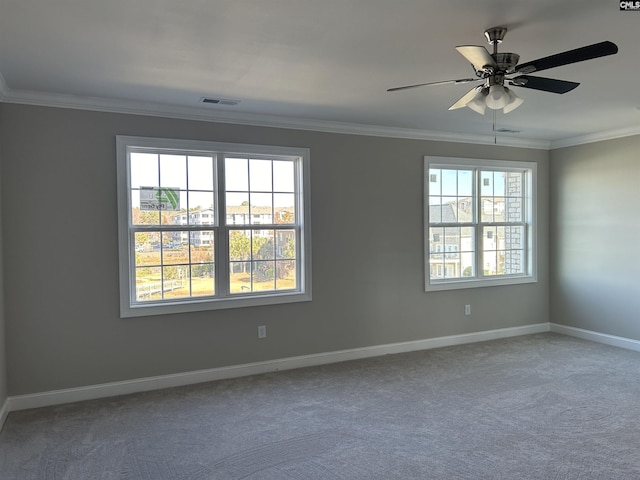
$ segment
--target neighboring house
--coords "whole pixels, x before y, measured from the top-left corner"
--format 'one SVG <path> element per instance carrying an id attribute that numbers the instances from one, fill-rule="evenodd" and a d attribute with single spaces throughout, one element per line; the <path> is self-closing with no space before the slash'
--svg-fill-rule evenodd
<path id="1" fill-rule="evenodd" d="M 471 229 L 452 227 L 433 227 L 433 224 L 453 225 L 467 223 L 471 224 L 473 220 L 473 202 L 471 197 L 457 199 L 442 205 L 429 205 L 430 222 L 432 226 L 429 230 L 430 274 L 432 278 L 456 278 L 473 275 L 469 265 L 473 264 L 472 258 L 474 254 L 474 242 Z M 513 262 L 519 272 L 521 259 L 519 251 L 511 246 L 520 243 L 521 239 L 507 229 L 507 233 L 503 235 L 499 229 L 491 229 L 482 236 L 481 248 L 486 252 L 496 252 L 495 255 L 484 254 L 483 270 L 485 275 L 492 275 L 498 273 L 504 274 L 509 273 L 509 263 Z M 482 205 L 481 214 L 484 222 L 499 223 L 505 222 L 505 212 L 520 208 L 519 198 L 517 206 L 512 198 L 504 201 L 497 201 L 493 198 L 482 198 Z"/>
<path id="2" fill-rule="evenodd" d="M 243 205 L 239 206 L 226 206 L 226 225 L 267 225 L 288 223 L 284 220 L 294 211 L 294 207 L 278 207 L 274 209 L 267 206 L 252 206 Z M 178 225 L 215 225 L 215 210 L 211 207 L 202 209 L 192 210 L 188 212 L 180 212 L 173 217 L 173 224 Z M 213 245 L 214 233 L 212 229 L 190 232 L 191 244 L 196 247 Z M 276 240 L 279 245 L 283 245 L 295 236 L 295 232 L 291 230 L 282 230 L 277 232 Z M 272 229 L 258 229 L 252 228 L 253 236 L 270 238 Z M 189 237 L 189 232 L 177 232 L 174 239 L 176 243 L 186 244 Z M 245 234 L 249 237 L 251 231 L 247 230 Z M 280 256 L 283 252 L 278 252 Z"/>

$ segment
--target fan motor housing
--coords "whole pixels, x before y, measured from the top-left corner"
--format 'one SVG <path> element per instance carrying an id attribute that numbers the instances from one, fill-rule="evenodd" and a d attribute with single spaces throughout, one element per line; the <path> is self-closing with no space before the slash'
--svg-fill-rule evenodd
<path id="1" fill-rule="evenodd" d="M 497 70 L 501 72 L 509 72 L 513 70 L 517 64 L 520 58 L 518 54 L 512 53 L 496 53 L 492 55 L 497 65 Z"/>

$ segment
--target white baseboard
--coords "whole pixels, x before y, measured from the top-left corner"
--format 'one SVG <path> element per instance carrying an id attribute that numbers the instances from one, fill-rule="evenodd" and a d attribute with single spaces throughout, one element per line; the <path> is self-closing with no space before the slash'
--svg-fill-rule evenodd
<path id="1" fill-rule="evenodd" d="M 616 336 L 573 327 L 552 323 L 550 325 L 550 331 L 582 339 L 636 351 L 640 351 L 640 341 L 623 337 Z"/>
<path id="2" fill-rule="evenodd" d="M 1 432 L 4 425 L 4 424 L 9 413 L 10 409 L 9 410 L 10 402 L 8 398 L 7 398 L 4 403 L 0 408 L 0 430 Z"/>
<path id="3" fill-rule="evenodd" d="M 537 324 L 420 340 L 300 356 L 246 364 L 124 381 L 24 395 L 13 396 L 8 399 L 8 410 L 12 411 L 56 405 L 154 390 L 277 371 L 334 363 L 371 357 L 451 346 L 537 333 L 548 332 L 550 328 L 549 323 Z"/>

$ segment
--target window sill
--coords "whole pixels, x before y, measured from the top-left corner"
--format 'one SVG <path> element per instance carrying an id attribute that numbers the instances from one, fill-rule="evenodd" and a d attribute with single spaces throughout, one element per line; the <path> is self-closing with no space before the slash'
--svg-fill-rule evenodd
<path id="1" fill-rule="evenodd" d="M 121 305 L 120 317 L 123 318 L 194 312 L 250 307 L 302 302 L 313 300 L 311 294 L 302 292 L 255 295 L 250 297 L 234 298 L 205 299 L 198 301 L 191 298 L 185 301 L 175 301 L 139 304 L 131 305 Z"/>
<path id="2" fill-rule="evenodd" d="M 528 275 L 526 276 L 520 276 L 504 277 L 489 279 L 485 278 L 477 279 L 470 279 L 446 281 L 442 281 L 434 283 L 429 283 L 429 279 L 427 279 L 427 285 L 425 289 L 426 292 L 437 291 L 443 291 L 461 289 L 501 286 L 537 283 L 537 279 L 533 276 Z"/>

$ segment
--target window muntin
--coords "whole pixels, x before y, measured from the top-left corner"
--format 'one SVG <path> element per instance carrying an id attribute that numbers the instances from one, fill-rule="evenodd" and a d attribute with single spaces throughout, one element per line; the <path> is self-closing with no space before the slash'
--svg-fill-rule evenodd
<path id="1" fill-rule="evenodd" d="M 310 300 L 309 151 L 305 149 L 211 143 L 118 136 L 118 146 L 121 316 L 135 316 Z"/>
<path id="2" fill-rule="evenodd" d="M 435 290 L 527 282 L 535 281 L 535 224 L 534 220 L 535 164 L 531 163 L 425 157 L 425 270 L 426 290 Z"/>

